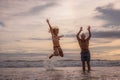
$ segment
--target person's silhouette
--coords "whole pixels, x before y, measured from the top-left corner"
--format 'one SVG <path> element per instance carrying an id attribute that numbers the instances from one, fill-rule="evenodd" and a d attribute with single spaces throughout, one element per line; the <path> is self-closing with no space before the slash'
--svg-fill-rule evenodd
<path id="1" fill-rule="evenodd" d="M 54 56 L 59 56 L 63 57 L 64 55 L 59 42 L 60 38 L 64 36 L 63 35 L 59 36 L 58 37 L 59 29 L 60 28 L 53 28 L 50 24 L 48 19 L 45 21 L 48 23 L 50 30 L 51 36 L 52 34 L 53 47 L 54 53 L 49 56 L 49 60 L 50 59 Z"/>
<path id="2" fill-rule="evenodd" d="M 82 27 L 80 27 L 80 29 L 76 36 L 80 47 L 81 49 L 81 58 L 83 71 L 84 73 L 86 71 L 85 66 L 85 62 L 87 62 L 88 70 L 89 73 L 91 69 L 90 64 L 90 56 L 89 45 L 89 41 L 91 37 L 91 35 L 90 26 L 88 26 L 89 37 L 88 35 L 87 39 L 84 33 L 81 34 L 81 39 L 79 36 L 82 30 Z"/>

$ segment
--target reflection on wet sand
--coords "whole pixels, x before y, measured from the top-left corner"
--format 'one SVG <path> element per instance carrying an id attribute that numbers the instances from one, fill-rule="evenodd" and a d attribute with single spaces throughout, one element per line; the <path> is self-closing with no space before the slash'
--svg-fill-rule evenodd
<path id="1" fill-rule="evenodd" d="M 119 80 L 120 78 L 120 68 L 118 67 L 94 67 L 92 71 L 89 73 L 85 72 L 87 73 L 82 73 L 81 67 L 64 67 L 60 68 L 56 68 L 53 70 L 47 70 L 44 68 L 0 68 L 0 80 Z"/>

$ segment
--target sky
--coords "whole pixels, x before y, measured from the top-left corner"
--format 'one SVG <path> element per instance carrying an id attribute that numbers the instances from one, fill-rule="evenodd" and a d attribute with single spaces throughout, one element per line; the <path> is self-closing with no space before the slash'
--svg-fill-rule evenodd
<path id="1" fill-rule="evenodd" d="M 87 36 L 88 34 L 87 28 L 90 24 L 91 27 L 92 37 L 90 41 L 90 49 L 92 57 L 98 59 L 102 59 L 119 60 L 120 58 L 120 5 L 120 1 L 118 0 L 0 0 L 0 54 L 7 53 L 9 54 L 13 53 L 18 54 L 28 53 L 51 54 L 53 50 L 52 51 L 52 47 L 51 34 L 48 32 L 49 28 L 46 22 L 46 19 L 49 19 L 51 24 L 53 27 L 58 26 L 60 30 L 59 35 L 64 35 L 64 37 L 60 40 L 61 46 L 63 50 L 65 55 L 67 55 L 78 56 L 80 53 L 80 49 L 77 41 L 75 36 L 76 34 L 79 30 L 81 26 L 83 27 L 83 31 Z"/>

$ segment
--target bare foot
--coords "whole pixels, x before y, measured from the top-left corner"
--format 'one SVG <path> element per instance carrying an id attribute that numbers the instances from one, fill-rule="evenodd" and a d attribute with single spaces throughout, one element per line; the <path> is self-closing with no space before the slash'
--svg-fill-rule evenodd
<path id="1" fill-rule="evenodd" d="M 49 56 L 49 58 L 50 60 L 53 56 L 53 54 Z"/>
<path id="2" fill-rule="evenodd" d="M 89 73 L 90 73 L 91 70 L 86 71 Z"/>

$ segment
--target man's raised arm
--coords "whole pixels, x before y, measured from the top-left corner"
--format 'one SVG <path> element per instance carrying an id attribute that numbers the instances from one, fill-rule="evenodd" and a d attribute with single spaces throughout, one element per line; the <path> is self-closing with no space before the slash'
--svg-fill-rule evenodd
<path id="1" fill-rule="evenodd" d="M 81 34 L 82 28 L 81 26 L 80 29 L 76 36 L 78 40 L 80 39 L 79 36 L 80 32 Z"/>
<path id="2" fill-rule="evenodd" d="M 89 27 L 88 25 L 88 30 L 89 34 L 87 39 L 90 39 L 91 37 L 90 25 Z"/>

